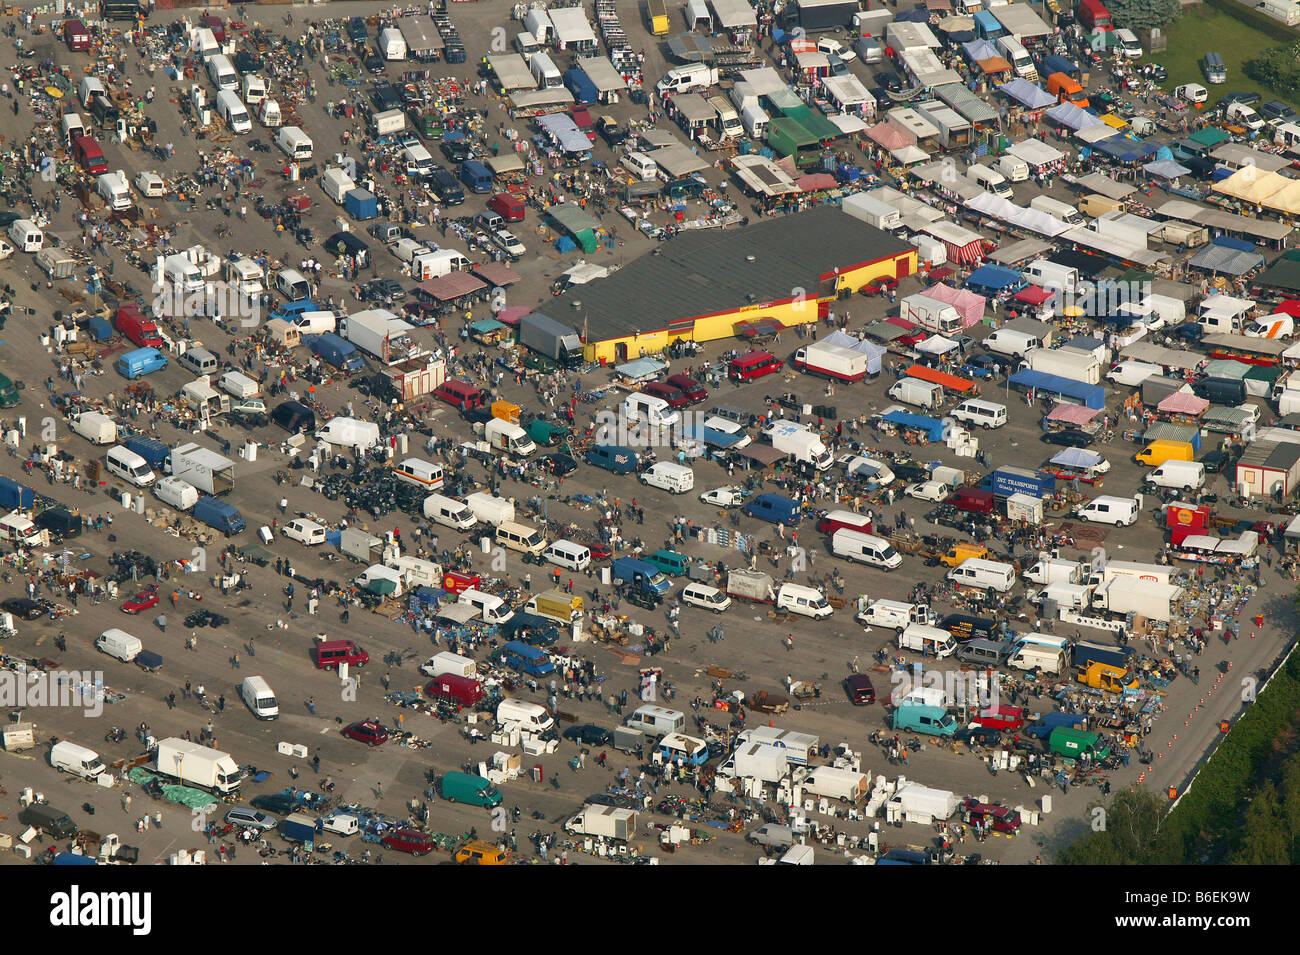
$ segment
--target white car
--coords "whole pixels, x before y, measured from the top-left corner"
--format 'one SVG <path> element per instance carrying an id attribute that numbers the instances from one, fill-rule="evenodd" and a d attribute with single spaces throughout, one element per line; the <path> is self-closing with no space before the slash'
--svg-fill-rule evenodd
<path id="1" fill-rule="evenodd" d="M 506 229 L 500 229 L 493 232 L 491 236 L 492 241 L 507 254 L 515 258 L 521 258 L 526 252 L 526 248 L 521 241 Z"/>
<path id="2" fill-rule="evenodd" d="M 732 485 L 716 488 L 702 493 L 699 497 L 702 502 L 716 506 L 727 508 L 732 507 L 741 507 L 748 495 L 742 487 Z"/>
<path id="3" fill-rule="evenodd" d="M 1206 102 L 1208 95 L 1208 90 L 1204 86 L 1194 83 L 1179 85 L 1173 90 L 1173 95 L 1194 104 L 1198 104 Z"/>
<path id="4" fill-rule="evenodd" d="M 245 399 L 236 403 L 232 407 L 232 412 L 238 412 L 248 414 L 260 414 L 264 415 L 268 413 L 267 405 L 263 399 L 257 398 Z"/>
<path id="5" fill-rule="evenodd" d="M 938 503 L 946 500 L 950 493 L 950 488 L 943 482 L 932 480 L 909 485 L 905 489 L 905 494 L 916 499 Z"/>
<path id="6" fill-rule="evenodd" d="M 1265 121 L 1255 110 L 1245 103 L 1235 102 L 1229 105 L 1225 113 L 1225 118 L 1252 131 L 1260 129 L 1267 125 Z"/>
<path id="7" fill-rule="evenodd" d="M 851 61 L 857 57 L 856 51 L 832 38 L 821 38 L 817 44 L 817 50 L 823 54 L 834 55 L 846 63 Z"/>

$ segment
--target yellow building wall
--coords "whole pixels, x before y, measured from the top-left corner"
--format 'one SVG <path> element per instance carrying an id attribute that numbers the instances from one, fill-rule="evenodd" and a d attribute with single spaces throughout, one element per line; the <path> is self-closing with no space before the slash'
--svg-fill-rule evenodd
<path id="1" fill-rule="evenodd" d="M 637 335 L 587 342 L 583 350 L 587 361 L 614 364 L 661 352 L 675 341 L 709 342 L 733 337 L 735 324 L 741 321 L 772 317 L 789 327 L 816 322 L 819 302 L 835 302 L 834 294 L 818 300 L 814 289 L 805 292 L 803 298 L 794 298 L 779 302 L 747 306 L 734 310 L 696 318 L 692 324 L 684 324 L 677 329 L 648 332 Z M 909 251 L 895 257 L 841 272 L 837 277 L 836 290 L 850 288 L 855 291 L 877 278 L 894 277 L 898 270 L 897 262 L 901 259 L 907 261 L 906 274 L 914 273 L 917 268 L 917 252 Z M 619 357 L 619 345 L 626 347 L 626 359 Z"/>

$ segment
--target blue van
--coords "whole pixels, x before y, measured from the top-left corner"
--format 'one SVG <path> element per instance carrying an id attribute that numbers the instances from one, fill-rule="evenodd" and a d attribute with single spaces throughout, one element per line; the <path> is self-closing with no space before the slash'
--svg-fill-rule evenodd
<path id="1" fill-rule="evenodd" d="M 476 160 L 467 160 L 460 165 L 459 178 L 472 192 L 480 194 L 488 193 L 492 191 L 494 180 L 492 171 L 483 162 Z"/>
<path id="2" fill-rule="evenodd" d="M 636 573 L 642 574 L 656 592 L 663 594 L 667 593 L 672 587 L 671 581 L 658 567 L 644 560 L 632 557 L 619 557 L 612 562 L 612 578 L 615 583 L 634 581 Z"/>
<path id="3" fill-rule="evenodd" d="M 301 299 L 277 306 L 270 314 L 270 319 L 281 319 L 291 323 L 298 316 L 306 312 L 321 311 L 311 299 Z"/>
<path id="4" fill-rule="evenodd" d="M 941 707 L 909 702 L 905 702 L 896 708 L 893 714 L 893 729 L 898 730 L 910 730 L 924 735 L 944 737 L 954 737 L 958 727 L 956 720 Z"/>
<path id="5" fill-rule="evenodd" d="M 774 493 L 765 493 L 746 503 L 742 509 L 745 514 L 772 523 L 791 525 L 799 524 L 802 515 L 798 503 L 793 499 Z"/>
<path id="6" fill-rule="evenodd" d="M 346 373 L 354 373 L 364 370 L 365 362 L 355 345 L 333 333 L 325 333 L 318 336 L 308 336 L 302 340 L 312 353 L 316 355 L 329 365 Z"/>
<path id="7" fill-rule="evenodd" d="M 135 379 L 166 368 L 168 363 L 167 357 L 157 348 L 147 347 L 134 350 L 123 354 L 116 363 L 116 370 L 127 379 Z"/>
<path id="8" fill-rule="evenodd" d="M 634 472 L 638 464 L 638 457 L 635 451 L 625 446 L 609 445 L 595 445 L 586 452 L 585 459 L 586 463 L 599 467 L 617 474 L 625 474 Z"/>
<path id="9" fill-rule="evenodd" d="M 538 648 L 519 641 L 511 641 L 502 647 L 499 658 L 501 663 L 529 675 L 536 676 L 545 676 L 555 672 L 555 666 L 546 652 Z"/>
<path id="10" fill-rule="evenodd" d="M 686 556 L 672 550 L 660 549 L 644 558 L 648 562 L 670 577 L 685 576 L 689 573 L 690 560 Z"/>
<path id="11" fill-rule="evenodd" d="M 563 76 L 563 84 L 573 95 L 577 104 L 582 105 L 594 104 L 598 101 L 599 93 L 595 85 L 582 69 L 574 68 L 566 72 Z"/>

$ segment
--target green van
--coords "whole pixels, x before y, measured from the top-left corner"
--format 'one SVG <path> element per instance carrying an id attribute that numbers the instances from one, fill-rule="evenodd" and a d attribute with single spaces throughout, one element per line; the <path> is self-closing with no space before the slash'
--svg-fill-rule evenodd
<path id="1" fill-rule="evenodd" d="M 503 796 L 488 780 L 477 775 L 460 772 L 447 772 L 441 780 L 441 796 L 450 802 L 489 807 L 495 807 L 503 802 Z"/>
<path id="2" fill-rule="evenodd" d="M 18 404 L 20 399 L 16 385 L 6 376 L 0 373 L 0 408 L 7 408 Z"/>
<path id="3" fill-rule="evenodd" d="M 686 576 L 689 570 L 689 559 L 684 555 L 674 551 L 665 549 L 661 549 L 645 557 L 645 560 L 656 567 L 669 577 Z"/>
<path id="4" fill-rule="evenodd" d="M 1058 727 L 1053 729 L 1049 737 L 1049 752 L 1077 760 L 1086 753 L 1093 759 L 1105 759 L 1110 753 L 1110 748 L 1103 743 L 1100 735 L 1093 732 L 1066 727 Z"/>
<path id="5" fill-rule="evenodd" d="M 954 736 L 958 728 L 956 720 L 941 707 L 907 702 L 897 707 L 893 714 L 893 728 L 897 730 L 909 730 L 931 736 L 950 737 Z"/>

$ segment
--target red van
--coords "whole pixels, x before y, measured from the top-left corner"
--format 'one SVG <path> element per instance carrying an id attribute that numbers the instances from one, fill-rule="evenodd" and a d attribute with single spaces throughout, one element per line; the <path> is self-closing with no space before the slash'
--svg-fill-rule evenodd
<path id="1" fill-rule="evenodd" d="M 526 207 L 524 201 L 511 193 L 503 192 L 492 196 L 487 204 L 488 209 L 495 212 L 508 222 L 516 222 L 524 220 Z"/>
<path id="2" fill-rule="evenodd" d="M 691 403 L 687 396 L 679 389 L 664 382 L 653 382 L 642 387 L 642 394 L 654 396 L 666 401 L 672 409 L 677 410 L 683 409 Z"/>
<path id="3" fill-rule="evenodd" d="M 342 663 L 358 666 L 365 665 L 369 660 L 368 652 L 350 640 L 318 641 L 312 649 L 312 655 L 319 669 L 337 668 Z"/>
<path id="4" fill-rule="evenodd" d="M 434 679 L 425 689 L 426 694 L 432 698 L 451 701 L 465 707 L 470 707 L 482 700 L 485 694 L 482 685 L 478 680 L 453 674 L 444 674 Z"/>
<path id="5" fill-rule="evenodd" d="M 853 705 L 869 705 L 875 703 L 876 695 L 872 682 L 867 674 L 853 674 L 845 679 L 844 686 L 850 701 Z"/>
<path id="6" fill-rule="evenodd" d="M 69 50 L 77 52 L 86 51 L 90 49 L 90 35 L 88 30 L 79 18 L 65 21 L 63 28 L 63 36 Z"/>
<path id="7" fill-rule="evenodd" d="M 148 318 L 134 305 L 127 305 L 118 309 L 114 318 L 114 325 L 126 338 L 139 347 L 163 348 L 164 344 L 154 321 Z"/>
<path id="8" fill-rule="evenodd" d="M 381 844 L 386 848 L 419 856 L 426 855 L 436 849 L 436 844 L 431 835 L 422 831 L 411 829 L 397 829 L 389 831 L 382 839 Z"/>
<path id="9" fill-rule="evenodd" d="M 1113 31 L 1113 20 L 1110 12 L 1101 0 L 1081 0 L 1076 9 L 1077 20 L 1090 32 L 1105 31 Z"/>
<path id="10" fill-rule="evenodd" d="M 74 157 L 87 173 L 94 175 L 105 174 L 108 170 L 108 165 L 102 150 L 91 136 L 81 136 L 76 139 L 73 147 Z"/>
<path id="11" fill-rule="evenodd" d="M 221 17 L 213 15 L 205 15 L 200 18 L 200 26 L 211 30 L 216 41 L 220 44 L 224 44 L 226 39 L 226 33 L 224 20 Z"/>
<path id="12" fill-rule="evenodd" d="M 679 390 L 686 396 L 689 405 L 694 405 L 706 401 L 708 397 L 708 391 L 694 379 L 684 374 L 676 374 L 665 379 L 665 383 Z"/>
<path id="13" fill-rule="evenodd" d="M 485 398 L 484 393 L 476 387 L 467 383 L 456 380 L 447 380 L 431 393 L 434 397 L 451 405 L 462 411 L 469 410 L 480 407 L 484 404 Z"/>
<path id="14" fill-rule="evenodd" d="M 865 516 L 848 511 L 834 510 L 829 512 L 818 521 L 816 528 L 822 534 L 833 535 L 837 530 L 844 529 L 866 534 L 872 534 L 873 522 Z"/>
<path id="15" fill-rule="evenodd" d="M 728 367 L 728 376 L 735 381 L 744 381 L 758 378 L 781 371 L 784 363 L 769 352 L 763 351 L 756 351 L 738 357 L 732 360 Z"/>
<path id="16" fill-rule="evenodd" d="M 996 506 L 995 492 L 969 487 L 961 487 L 947 499 L 947 503 L 959 510 L 972 513 L 985 514 L 992 513 Z"/>
<path id="17" fill-rule="evenodd" d="M 1018 730 L 1025 725 L 1025 708 L 1004 704 L 996 706 L 987 708 L 982 711 L 971 721 L 978 725 L 988 728 L 1006 731 L 1013 731 Z"/>

